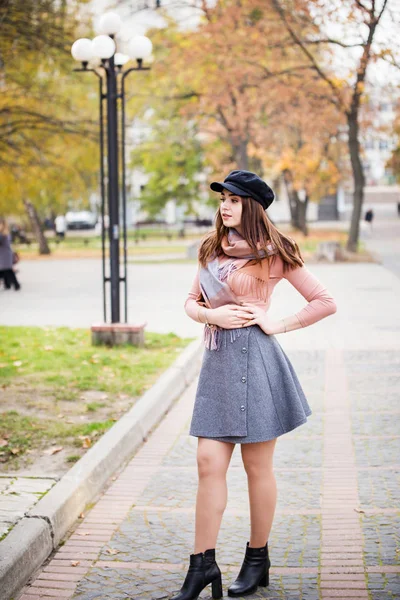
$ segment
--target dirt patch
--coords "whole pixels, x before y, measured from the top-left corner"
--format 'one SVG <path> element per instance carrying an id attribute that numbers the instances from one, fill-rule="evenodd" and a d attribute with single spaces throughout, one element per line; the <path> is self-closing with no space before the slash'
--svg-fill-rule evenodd
<path id="1" fill-rule="evenodd" d="M 121 393 L 116 396 L 95 390 L 86 390 L 73 400 L 57 399 L 50 390 L 44 387 L 29 389 L 20 384 L 4 386 L 1 393 L 1 409 L 4 414 L 16 413 L 21 417 L 25 417 L 28 421 L 24 428 L 25 441 L 32 441 L 24 451 L 20 438 L 11 436 L 10 440 L 16 452 L 11 461 L 5 452 L 0 453 L 0 473 L 17 472 L 33 475 L 43 474 L 59 476 L 69 469 L 99 437 L 96 430 L 85 435 L 79 432 L 82 426 L 97 423 L 115 422 L 133 406 L 136 398 Z M 71 425 L 71 435 L 66 431 L 59 432 L 56 427 L 53 435 L 48 435 L 51 424 L 60 422 L 67 428 Z"/>

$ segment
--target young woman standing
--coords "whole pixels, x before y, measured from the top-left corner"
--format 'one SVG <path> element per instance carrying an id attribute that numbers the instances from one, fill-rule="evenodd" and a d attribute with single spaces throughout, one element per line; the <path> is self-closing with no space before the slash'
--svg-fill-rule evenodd
<path id="1" fill-rule="evenodd" d="M 171 600 L 195 600 L 203 589 L 211 582 L 213 599 L 223 597 L 221 573 L 215 559 L 216 542 L 227 499 L 226 474 L 235 444 L 241 444 L 242 457 L 247 476 L 250 507 L 250 539 L 246 547 L 244 560 L 236 581 L 228 589 L 228 596 L 238 597 L 254 593 L 258 586 L 267 586 L 269 582 L 268 540 L 274 516 L 277 494 L 273 466 L 273 454 L 277 437 L 305 423 L 311 411 L 292 365 L 274 336 L 309 325 L 337 311 L 335 302 L 326 289 L 305 267 L 297 244 L 274 226 L 265 211 L 275 198 L 272 189 L 254 173 L 236 170 L 231 172 L 223 182 L 213 182 L 210 189 L 220 193 L 220 206 L 216 216 L 216 228 L 203 240 L 199 252 L 200 267 L 185 305 L 186 312 L 194 320 L 205 324 L 205 351 L 189 434 L 198 437 L 197 463 L 199 479 L 196 506 L 195 538 L 194 553 L 190 555 L 190 566 L 182 588 Z M 284 277 L 304 296 L 308 303 L 301 311 L 278 321 L 273 321 L 267 312 L 274 287 Z"/>

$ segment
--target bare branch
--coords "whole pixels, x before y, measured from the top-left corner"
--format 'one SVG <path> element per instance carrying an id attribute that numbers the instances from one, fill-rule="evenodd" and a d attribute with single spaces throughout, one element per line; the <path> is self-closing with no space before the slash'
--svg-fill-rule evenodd
<path id="1" fill-rule="evenodd" d="M 319 75 L 328 85 L 331 89 L 333 94 L 333 98 L 331 98 L 331 102 L 335 105 L 341 107 L 342 110 L 345 110 L 343 99 L 338 89 L 330 78 L 321 68 L 314 57 L 290 25 L 286 17 L 286 15 L 279 2 L 279 0 L 272 0 L 274 6 L 281 18 L 292 38 L 311 62 L 312 66 Z"/>

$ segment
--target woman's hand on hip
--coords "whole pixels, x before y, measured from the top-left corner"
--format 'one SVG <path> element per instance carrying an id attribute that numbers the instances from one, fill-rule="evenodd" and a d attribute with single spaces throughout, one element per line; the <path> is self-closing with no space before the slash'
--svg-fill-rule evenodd
<path id="1" fill-rule="evenodd" d="M 248 317 L 244 326 L 258 325 L 266 334 L 271 335 L 282 332 L 282 322 L 273 320 L 262 308 L 256 305 L 250 303 L 244 302 L 241 306 L 247 313 Z"/>
<path id="2" fill-rule="evenodd" d="M 224 329 L 231 329 L 240 328 L 247 325 L 250 318 L 252 318 L 252 314 L 242 306 L 233 304 L 229 304 L 213 309 L 207 309 L 206 315 L 210 324 L 216 325 Z"/>

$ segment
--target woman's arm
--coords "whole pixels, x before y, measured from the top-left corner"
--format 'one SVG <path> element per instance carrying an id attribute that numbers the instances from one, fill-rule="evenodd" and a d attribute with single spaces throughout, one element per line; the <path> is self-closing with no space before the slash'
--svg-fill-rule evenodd
<path id="1" fill-rule="evenodd" d="M 285 318 L 284 321 L 287 325 L 287 332 L 293 328 L 306 327 L 336 312 L 337 307 L 334 299 L 325 287 L 305 266 L 286 271 L 283 275 L 297 290 L 307 301 L 308 303 L 301 311 L 290 317 Z M 294 319 L 298 319 L 299 327 L 294 327 Z"/>
<path id="2" fill-rule="evenodd" d="M 248 313 L 244 312 L 241 306 L 232 304 L 222 306 L 213 309 L 205 307 L 203 303 L 199 303 L 202 296 L 199 280 L 199 272 L 197 272 L 184 306 L 186 313 L 190 318 L 197 322 L 205 324 L 214 325 L 227 329 L 238 328 L 246 324 L 248 319 Z"/>
<path id="3" fill-rule="evenodd" d="M 197 271 L 187 298 L 184 305 L 185 310 L 187 315 L 192 319 L 197 322 L 202 323 L 206 323 L 206 316 L 208 314 L 203 312 L 208 310 L 204 308 L 197 302 L 201 296 L 201 292 L 199 280 L 199 272 Z"/>
<path id="4" fill-rule="evenodd" d="M 288 316 L 276 323 L 278 330 L 274 333 L 280 333 L 292 331 L 306 327 L 336 312 L 337 308 L 335 301 L 323 284 L 304 266 L 290 269 L 283 273 L 283 277 L 288 280 L 307 301 L 307 305 L 301 310 L 293 315 Z"/>
<path id="5" fill-rule="evenodd" d="M 272 320 L 269 316 L 259 308 L 249 303 L 243 303 L 243 308 L 249 311 L 252 315 L 248 325 L 258 324 L 266 334 L 275 334 L 287 332 L 306 327 L 336 312 L 337 308 L 335 301 L 329 292 L 322 284 L 305 266 L 286 271 L 283 275 L 299 292 L 309 303 L 299 312 L 276 321 Z"/>

